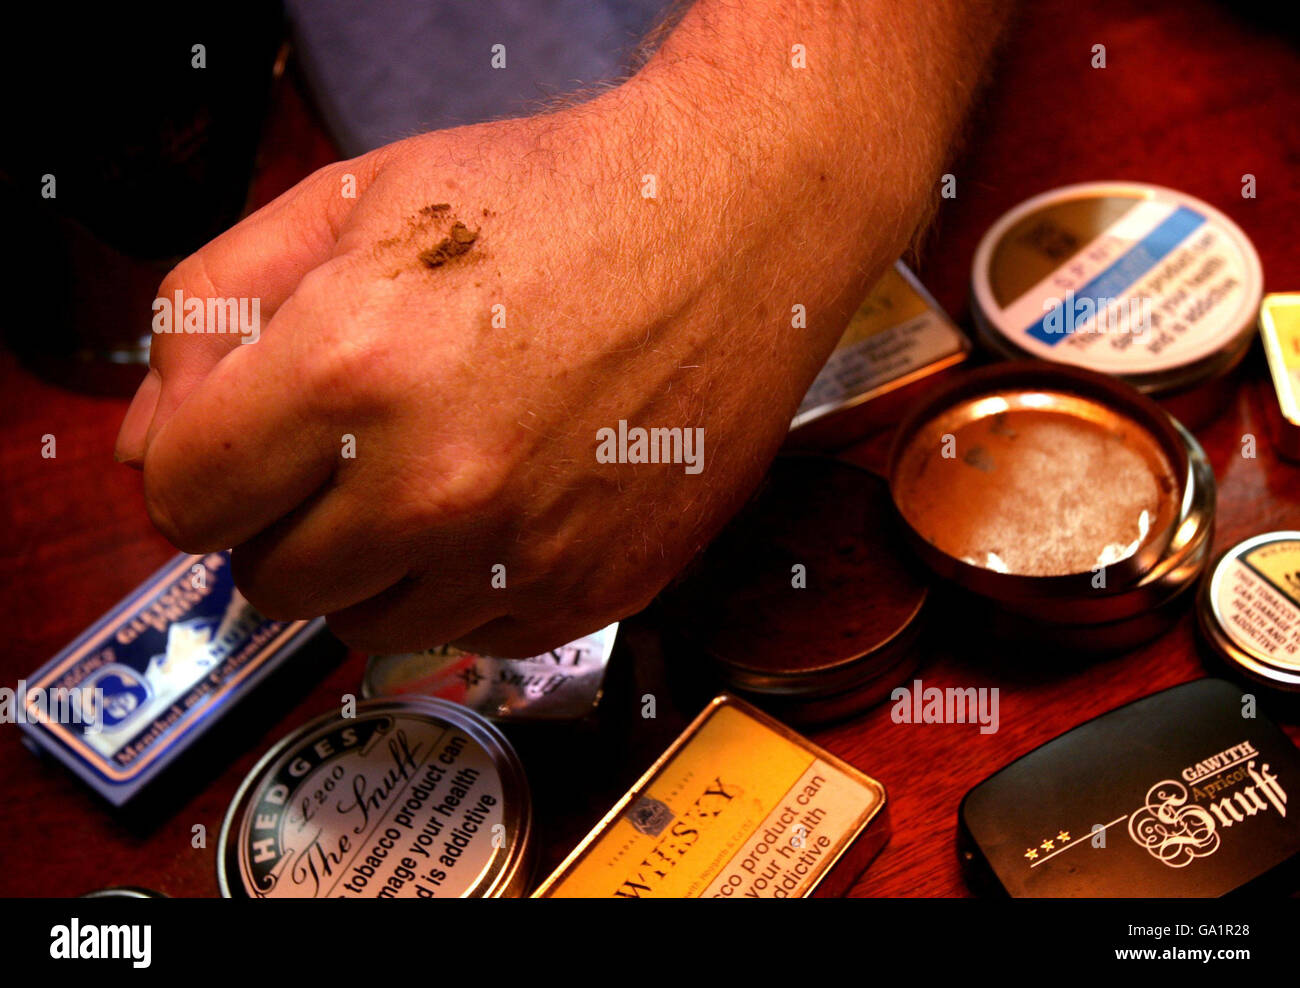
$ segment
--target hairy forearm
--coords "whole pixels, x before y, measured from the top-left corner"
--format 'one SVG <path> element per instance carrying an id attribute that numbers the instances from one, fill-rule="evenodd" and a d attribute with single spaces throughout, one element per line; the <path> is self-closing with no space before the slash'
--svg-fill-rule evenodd
<path id="1" fill-rule="evenodd" d="M 935 181 L 995 33 L 981 5 L 954 2 L 944 14 L 909 0 L 861 0 L 857 3 L 699 0 L 636 76 L 595 99 L 549 114 L 424 134 L 319 172 L 176 267 L 159 296 L 258 298 L 267 323 L 255 347 L 226 336 L 155 336 L 150 380 L 133 402 L 120 442 L 126 460 L 142 464 L 151 517 L 176 545 L 195 552 L 231 545 L 239 588 L 266 615 L 289 619 L 325 613 L 344 640 L 366 651 L 409 651 L 444 641 L 505 655 L 533 655 L 641 609 L 734 512 L 787 433 L 792 411 L 869 283 L 904 246 L 936 197 Z M 681 446 L 666 458 L 602 454 L 603 435 L 627 425 L 677 431 Z M 509 588 L 487 584 L 501 566 Z"/>
<path id="2" fill-rule="evenodd" d="M 635 162 L 634 172 L 657 176 L 659 213 L 647 212 L 646 223 L 664 222 L 660 235 L 669 253 L 658 261 L 667 284 L 685 275 L 684 267 L 708 271 L 718 286 L 737 286 L 734 297 L 718 288 L 719 319 L 734 329 L 747 322 L 766 324 L 774 359 L 784 360 L 792 385 L 786 400 L 795 400 L 835 341 L 850 311 L 888 264 L 903 252 L 938 200 L 938 180 L 1010 6 L 1009 0 L 858 0 L 852 3 L 829 0 L 697 0 L 619 96 L 639 135 L 626 152 Z M 797 340 L 790 340 L 790 309 L 797 303 L 807 310 L 808 330 Z"/>
<path id="3" fill-rule="evenodd" d="M 632 83 L 649 87 L 676 109 L 678 122 L 696 153 L 721 155 L 721 161 L 752 180 L 756 194 L 779 193 L 858 237 L 855 248 L 869 248 L 892 233 L 883 223 L 901 221 L 905 239 L 934 196 L 935 180 L 964 118 L 1010 5 L 1009 0 L 794 0 L 698 0 Z"/>

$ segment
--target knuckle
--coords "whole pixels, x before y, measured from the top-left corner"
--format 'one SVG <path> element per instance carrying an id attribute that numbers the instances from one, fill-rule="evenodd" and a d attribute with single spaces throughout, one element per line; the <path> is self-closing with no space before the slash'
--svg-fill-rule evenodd
<path id="1" fill-rule="evenodd" d="M 328 410 L 353 410 L 369 407 L 383 400 L 385 388 L 384 377 L 378 366 L 383 356 L 383 349 L 377 341 L 361 335 L 344 339 L 320 339 L 312 341 L 299 364 L 307 393 Z"/>
<path id="2" fill-rule="evenodd" d="M 444 509 L 460 519 L 467 519 L 495 516 L 499 513 L 507 498 L 510 487 L 511 471 L 507 463 L 489 455 L 481 455 L 474 458 L 472 467 L 461 472 L 443 491 Z"/>
<path id="3" fill-rule="evenodd" d="M 311 197 L 319 195 L 334 195 L 338 193 L 343 176 L 350 175 L 358 176 L 364 173 L 364 156 L 361 157 L 337 161 L 318 167 L 304 178 L 293 190 L 299 194 Z"/>
<path id="4" fill-rule="evenodd" d="M 206 297 L 217 294 L 208 272 L 205 256 L 201 250 L 187 256 L 168 272 L 158 289 L 158 297 L 171 298 L 178 290 L 187 296 Z"/>
<path id="5" fill-rule="evenodd" d="M 479 532 L 488 532 L 502 513 L 507 496 L 510 474 L 508 467 L 492 457 L 471 455 L 448 469 L 433 486 L 419 482 L 425 473 L 413 471 L 408 484 L 391 498 L 389 518 L 399 537 L 415 537 L 454 530 L 463 532 L 470 528 Z"/>
<path id="6" fill-rule="evenodd" d="M 527 539 L 518 545 L 514 554 L 514 566 L 521 570 L 521 575 L 530 580 L 545 579 L 551 575 L 561 571 L 570 553 L 570 545 L 566 538 L 558 534 L 536 535 Z"/>
<path id="7" fill-rule="evenodd" d="M 304 393 L 319 404 L 322 412 L 375 409 L 388 405 L 393 390 L 391 369 L 393 345 L 386 335 L 351 321 L 344 329 L 342 320 L 330 320 L 331 304 L 323 299 L 317 303 L 315 289 L 304 298 L 300 294 L 295 296 L 295 305 L 307 307 L 318 326 L 313 332 L 301 334 L 295 364 L 301 375 Z"/>

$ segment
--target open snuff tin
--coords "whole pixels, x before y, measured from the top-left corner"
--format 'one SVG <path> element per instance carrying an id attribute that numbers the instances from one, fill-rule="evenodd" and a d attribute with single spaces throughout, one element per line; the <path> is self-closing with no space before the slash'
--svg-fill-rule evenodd
<path id="1" fill-rule="evenodd" d="M 362 697 L 421 695 L 437 697 L 464 705 L 487 718 L 502 721 L 534 721 L 577 720 L 591 713 L 602 695 L 605 672 L 617 635 L 616 623 L 538 656 L 513 659 L 478 654 L 447 645 L 415 653 L 372 656 L 367 664 L 362 685 Z"/>
<path id="2" fill-rule="evenodd" d="M 917 552 L 936 573 L 1033 623 L 1082 627 L 1131 620 L 1133 630 L 1148 626 L 1144 619 L 1188 590 L 1204 568 L 1213 527 L 1215 491 L 1213 474 L 1197 441 L 1156 404 L 1122 382 L 1090 370 L 1019 361 L 980 369 L 928 394 L 900 428 L 891 451 L 889 474 L 894 504 Z M 1123 644 L 1120 634 L 1098 645 Z"/>
<path id="3" fill-rule="evenodd" d="M 462 706 L 431 697 L 361 701 L 350 718 L 329 713 L 300 727 L 269 750 L 244 780 L 223 822 L 217 856 L 219 886 L 224 896 L 266 898 L 402 898 L 508 897 L 523 895 L 529 874 L 532 810 L 523 768 L 511 745 L 492 724 Z"/>

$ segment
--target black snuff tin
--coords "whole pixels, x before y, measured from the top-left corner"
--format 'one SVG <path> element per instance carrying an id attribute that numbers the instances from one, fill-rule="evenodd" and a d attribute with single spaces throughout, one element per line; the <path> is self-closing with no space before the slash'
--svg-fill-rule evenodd
<path id="1" fill-rule="evenodd" d="M 1025 755 L 969 790 L 959 806 L 959 849 L 969 882 L 977 891 L 1021 897 L 1217 897 L 1246 888 L 1288 891 L 1295 887 L 1300 850 L 1300 801 L 1288 798 L 1300 792 L 1300 753 L 1284 732 L 1257 709 L 1239 686 L 1209 677 L 1170 688 L 1096 717 Z"/>

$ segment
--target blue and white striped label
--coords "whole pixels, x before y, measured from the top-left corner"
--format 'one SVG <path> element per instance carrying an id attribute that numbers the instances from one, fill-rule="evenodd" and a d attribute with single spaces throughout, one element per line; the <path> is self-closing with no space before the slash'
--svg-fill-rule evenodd
<path id="1" fill-rule="evenodd" d="M 1039 357 L 1115 374 L 1144 374 L 1189 364 L 1222 349 L 1250 322 L 1251 287 L 1258 288 L 1258 263 L 1212 209 L 1159 198 L 1134 200 L 1133 206 L 1042 280 L 1002 309 L 989 312 L 991 324 L 1019 348 Z"/>
<path id="2" fill-rule="evenodd" d="M 1186 207 L 1179 207 L 1117 259 L 1078 290 L 1070 293 L 1071 308 L 1067 311 L 1064 300 L 1027 329 L 1027 334 L 1053 347 L 1068 335 L 1057 327 L 1069 325 L 1083 325 L 1083 312 L 1103 312 L 1176 248 L 1185 243 L 1192 233 L 1205 223 L 1205 215 Z"/>

